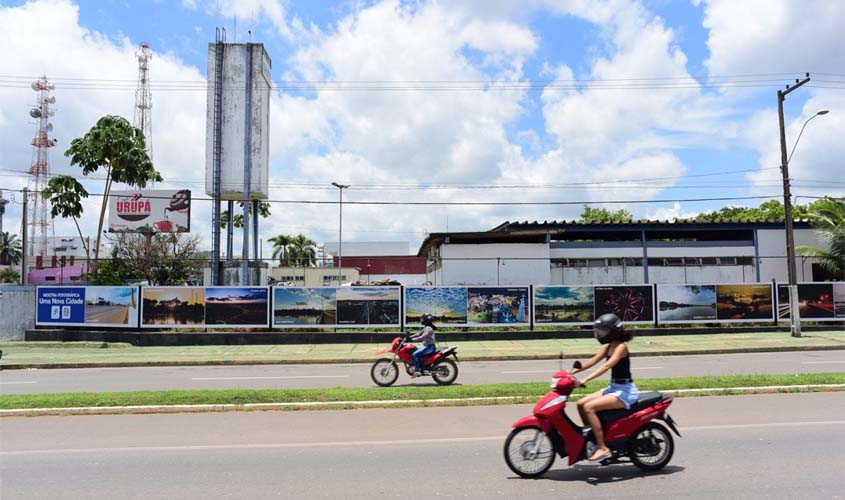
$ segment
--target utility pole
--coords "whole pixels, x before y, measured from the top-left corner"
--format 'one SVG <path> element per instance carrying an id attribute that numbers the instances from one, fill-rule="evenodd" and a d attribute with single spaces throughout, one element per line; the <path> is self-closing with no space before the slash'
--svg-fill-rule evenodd
<path id="1" fill-rule="evenodd" d="M 27 283 L 28 274 L 27 269 L 28 264 L 27 261 L 28 250 L 27 246 L 28 234 L 28 223 L 27 218 L 28 200 L 29 191 L 27 187 L 23 188 L 22 223 L 22 247 L 21 270 L 21 284 L 26 287 Z"/>
<path id="2" fill-rule="evenodd" d="M 778 106 L 782 163 L 781 168 L 783 182 L 785 217 L 786 247 L 789 292 L 791 307 L 790 313 L 791 335 L 795 337 L 801 337 L 800 319 L 798 315 L 798 302 L 793 224 L 792 208 L 790 186 L 790 180 L 788 170 L 788 160 L 785 133 L 785 123 L 783 105 L 786 95 L 810 81 L 809 73 L 806 73 L 803 80 L 796 79 L 794 86 L 786 85 L 786 90 L 778 90 Z"/>

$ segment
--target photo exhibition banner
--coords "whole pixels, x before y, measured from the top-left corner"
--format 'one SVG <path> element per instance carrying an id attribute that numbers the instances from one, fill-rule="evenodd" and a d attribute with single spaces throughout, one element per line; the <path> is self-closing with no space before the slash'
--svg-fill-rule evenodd
<path id="1" fill-rule="evenodd" d="M 267 326 L 269 310 L 269 287 L 141 287 L 141 328 L 218 328 L 231 327 L 258 328 Z"/>
<path id="2" fill-rule="evenodd" d="M 671 324 L 753 322 L 765 322 L 774 321 L 773 315 L 772 288 L 770 284 L 746 283 L 742 284 L 676 284 L 657 284 L 658 312 L 659 323 Z"/>
<path id="3" fill-rule="evenodd" d="M 845 320 L 845 282 L 819 282 L 817 283 L 798 283 L 799 318 L 803 321 L 840 321 Z M 787 284 L 778 284 L 777 289 L 778 319 L 790 319 L 790 301 Z"/>
<path id="4" fill-rule="evenodd" d="M 535 286 L 533 290 L 534 318 L 535 324 L 544 325 L 590 325 L 594 320 L 594 286 Z"/>
<path id="5" fill-rule="evenodd" d="M 383 287 L 354 287 L 273 287 L 272 328 L 317 327 L 400 327 L 400 286 Z"/>
<path id="6" fill-rule="evenodd" d="M 103 327 L 137 327 L 138 321 L 139 300 L 137 287 L 120 286 L 48 287 L 38 286 L 36 294 L 36 326 L 80 326 Z"/>

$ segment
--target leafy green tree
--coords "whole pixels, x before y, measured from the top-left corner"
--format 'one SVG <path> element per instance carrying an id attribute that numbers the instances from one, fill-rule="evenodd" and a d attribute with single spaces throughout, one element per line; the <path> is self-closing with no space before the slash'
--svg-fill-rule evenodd
<path id="1" fill-rule="evenodd" d="M 296 263 L 297 266 L 314 266 L 316 263 L 316 243 L 302 234 L 299 234 L 293 238 L 290 244 L 290 250 L 291 260 Z"/>
<path id="2" fill-rule="evenodd" d="M 8 232 L 2 232 L 0 235 L 0 265 L 15 265 L 21 262 L 22 255 L 22 241 L 15 235 L 11 234 Z"/>
<path id="3" fill-rule="evenodd" d="M 259 203 L 258 212 L 261 218 L 268 218 L 271 214 L 270 207 L 271 209 L 270 203 L 262 201 Z M 220 225 L 222 229 L 227 229 L 230 217 L 229 211 L 226 210 L 221 213 Z M 243 228 L 243 214 L 236 211 L 233 219 L 235 228 Z M 254 217 L 252 205 L 250 206 L 250 217 Z M 237 203 L 241 208 L 242 213 L 243 201 L 238 201 Z"/>
<path id="4" fill-rule="evenodd" d="M 273 244 L 273 248 L 272 259 L 279 259 L 279 266 L 288 266 L 292 265 L 288 249 L 293 241 L 293 237 L 282 234 L 269 238 L 268 241 Z"/>
<path id="5" fill-rule="evenodd" d="M 845 278 L 845 198 L 824 198 L 812 203 L 806 216 L 819 232 L 822 240 L 827 242 L 828 249 L 806 246 L 799 246 L 795 248 L 799 254 L 818 258 L 821 266 L 827 271 L 835 276 Z"/>
<path id="6" fill-rule="evenodd" d="M 0 283 L 20 283 L 20 274 L 12 268 L 5 268 L 0 271 Z"/>
<path id="7" fill-rule="evenodd" d="M 762 203 L 759 207 L 728 206 L 712 212 L 704 212 L 697 215 L 694 220 L 701 222 L 726 221 L 746 220 L 749 221 L 761 221 L 770 220 L 783 221 L 785 217 L 785 210 L 783 205 L 779 200 L 773 199 Z"/>
<path id="8" fill-rule="evenodd" d="M 162 176 L 155 169 L 146 149 L 145 139 L 142 131 L 134 127 L 123 117 L 112 115 L 101 117 L 97 122 L 83 137 L 74 139 L 69 149 L 65 152 L 65 156 L 70 158 L 70 164 L 82 167 L 82 174 L 87 176 L 102 169 L 106 170 L 106 177 L 94 251 L 95 262 L 99 257 L 100 243 L 104 218 L 112 185 L 116 182 L 132 187 L 145 188 L 149 181 L 163 181 Z"/>
<path id="9" fill-rule="evenodd" d="M 580 222 L 591 223 L 612 223 L 629 222 L 633 221 L 633 215 L 625 209 L 620 209 L 615 211 L 603 208 L 595 208 L 585 204 L 580 217 Z"/>
<path id="10" fill-rule="evenodd" d="M 82 233 L 77 219 L 82 215 L 83 207 L 81 202 L 82 198 L 87 198 L 89 194 L 82 184 L 78 182 L 76 178 L 69 176 L 58 176 L 50 179 L 47 186 L 42 192 L 42 197 L 50 201 L 52 206 L 51 211 L 51 217 L 72 218 L 76 226 L 81 241 L 85 250 L 88 259 L 90 262 L 90 252 Z"/>

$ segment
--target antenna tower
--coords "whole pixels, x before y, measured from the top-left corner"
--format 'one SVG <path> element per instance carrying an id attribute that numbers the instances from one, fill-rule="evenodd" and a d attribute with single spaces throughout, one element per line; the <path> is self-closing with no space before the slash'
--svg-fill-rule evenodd
<path id="1" fill-rule="evenodd" d="M 138 61 L 138 81 L 135 95 L 136 97 L 135 104 L 133 125 L 142 131 L 145 137 L 146 149 L 149 156 L 152 160 L 153 154 L 151 124 L 151 115 L 152 101 L 150 88 L 149 71 L 149 62 L 152 58 L 152 54 L 150 46 L 148 42 L 142 42 L 139 46 L 136 56 Z"/>
<path id="2" fill-rule="evenodd" d="M 48 234 L 53 232 L 52 219 L 47 218 L 47 202 L 42 198 L 41 194 L 48 182 L 50 174 L 49 159 L 49 148 L 55 146 L 57 141 L 48 137 L 54 126 L 48 120 L 54 115 L 54 111 L 49 108 L 55 103 L 55 97 L 49 94 L 56 87 L 49 82 L 46 76 L 42 77 L 31 84 L 32 89 L 38 93 L 37 104 L 31 108 L 29 113 L 37 122 L 36 134 L 31 143 L 33 147 L 31 166 L 28 171 L 29 175 L 28 187 L 33 199 L 30 208 L 29 220 L 27 229 L 29 241 L 29 255 L 36 256 L 44 256 L 46 252 Z"/>

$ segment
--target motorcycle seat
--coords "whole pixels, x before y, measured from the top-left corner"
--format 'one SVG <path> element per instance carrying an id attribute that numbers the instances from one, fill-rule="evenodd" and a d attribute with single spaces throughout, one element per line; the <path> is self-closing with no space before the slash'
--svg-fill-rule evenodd
<path id="1" fill-rule="evenodd" d="M 608 425 L 614 421 L 632 414 L 655 404 L 664 398 L 663 394 L 659 392 L 645 392 L 640 394 L 638 401 L 628 409 L 618 409 L 601 411 L 597 413 L 603 427 Z"/>

